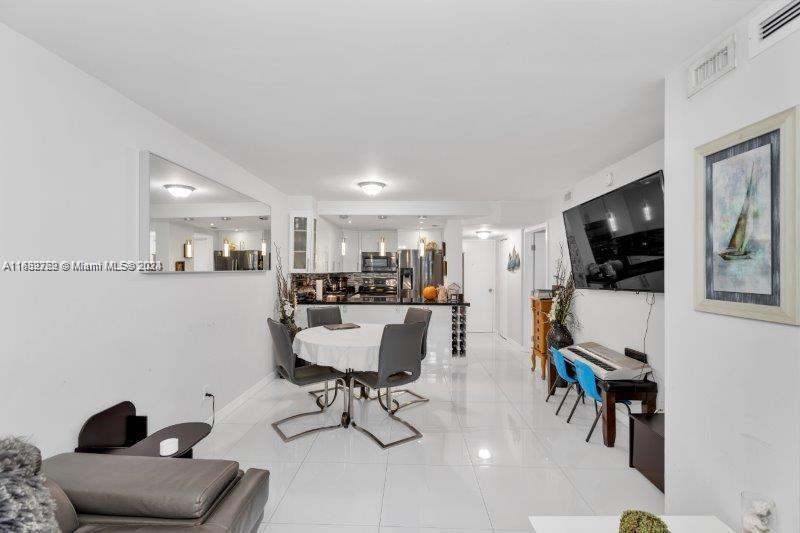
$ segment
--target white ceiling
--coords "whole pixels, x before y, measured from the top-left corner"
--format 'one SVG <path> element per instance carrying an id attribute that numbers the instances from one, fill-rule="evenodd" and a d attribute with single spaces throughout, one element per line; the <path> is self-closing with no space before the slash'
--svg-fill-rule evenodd
<path id="1" fill-rule="evenodd" d="M 197 173 L 151 153 L 150 162 L 150 201 L 154 204 L 246 203 L 257 201 L 252 198 L 237 192 Z M 176 184 L 192 186 L 196 189 L 186 198 L 177 198 L 173 196 L 163 187 L 168 184 Z"/>
<path id="2" fill-rule="evenodd" d="M 349 216 L 348 219 L 342 219 L 338 216 L 328 215 L 323 215 L 322 218 L 326 219 L 338 227 L 345 229 L 360 230 L 379 230 L 384 229 L 388 230 L 401 229 L 444 229 L 445 218 L 426 217 L 421 224 L 418 216 L 404 215 L 399 215 L 387 216 L 386 220 L 381 220 L 378 216 L 370 215 L 357 215 Z"/>
<path id="3" fill-rule="evenodd" d="M 545 195 L 599 170 L 663 136 L 663 75 L 759 3 L 754 0 L 333 0 L 227 1 L 199 0 L 0 0 L 0 19 L 290 194 L 310 194 L 323 199 L 363 199 L 355 183 L 373 174 L 389 183 L 381 200 L 522 200 Z"/>

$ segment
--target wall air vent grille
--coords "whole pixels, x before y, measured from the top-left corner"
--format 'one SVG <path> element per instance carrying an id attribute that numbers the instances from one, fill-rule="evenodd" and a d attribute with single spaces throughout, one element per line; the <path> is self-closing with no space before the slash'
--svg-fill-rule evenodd
<path id="1" fill-rule="evenodd" d="M 692 96 L 713 83 L 727 73 L 733 70 L 736 66 L 735 39 L 734 35 L 730 35 L 720 42 L 705 51 L 692 62 L 688 70 L 687 98 Z"/>
<path id="2" fill-rule="evenodd" d="M 770 3 L 753 17 L 748 26 L 749 50 L 749 57 L 753 57 L 770 47 L 800 28 L 800 0 L 778 0 Z"/>

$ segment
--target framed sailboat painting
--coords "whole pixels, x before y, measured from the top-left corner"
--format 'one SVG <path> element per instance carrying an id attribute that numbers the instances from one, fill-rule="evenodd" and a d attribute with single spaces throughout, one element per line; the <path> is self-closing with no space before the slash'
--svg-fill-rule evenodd
<path id="1" fill-rule="evenodd" d="M 798 111 L 793 108 L 697 148 L 695 152 L 697 189 L 696 220 L 695 309 L 702 311 L 791 324 L 800 324 L 800 299 L 798 295 L 798 259 L 800 231 L 798 169 Z"/>

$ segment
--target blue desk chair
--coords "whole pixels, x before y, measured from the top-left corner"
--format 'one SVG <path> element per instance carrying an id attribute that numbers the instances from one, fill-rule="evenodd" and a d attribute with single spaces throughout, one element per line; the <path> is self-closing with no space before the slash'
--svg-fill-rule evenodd
<path id="1" fill-rule="evenodd" d="M 573 363 L 580 386 L 582 389 L 582 393 L 595 401 L 595 406 L 598 403 L 602 404 L 600 408 L 597 412 L 596 417 L 586 438 L 586 442 L 589 442 L 598 421 L 604 410 L 608 408 L 614 409 L 616 406 L 608 406 L 602 403 L 602 396 L 598 389 L 596 377 L 591 368 L 584 362 L 577 360 Z M 627 400 L 622 400 L 618 403 L 624 403 L 630 415 L 630 406 L 631 402 Z"/>
<path id="2" fill-rule="evenodd" d="M 557 373 L 559 377 L 569 384 L 564 396 L 555 414 L 558 415 L 570 391 L 578 384 L 577 380 L 570 375 L 567 370 L 566 361 L 564 355 L 557 349 L 551 346 L 550 350 Z M 550 390 L 546 399 L 546 403 L 554 393 L 557 380 L 556 380 Z"/>

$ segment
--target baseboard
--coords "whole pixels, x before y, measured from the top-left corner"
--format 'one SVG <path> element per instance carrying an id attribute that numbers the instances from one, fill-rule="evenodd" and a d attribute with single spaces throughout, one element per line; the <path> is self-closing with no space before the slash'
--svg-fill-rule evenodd
<path id="1" fill-rule="evenodd" d="M 216 418 L 222 421 L 265 385 L 277 378 L 276 373 L 274 370 L 221 408 L 216 411 Z M 211 425 L 212 420 L 211 416 L 205 421 Z"/>

